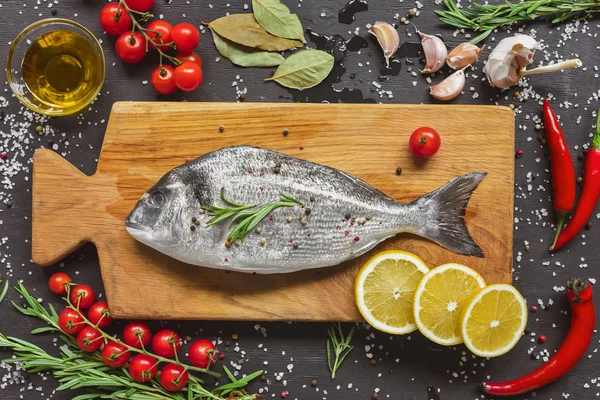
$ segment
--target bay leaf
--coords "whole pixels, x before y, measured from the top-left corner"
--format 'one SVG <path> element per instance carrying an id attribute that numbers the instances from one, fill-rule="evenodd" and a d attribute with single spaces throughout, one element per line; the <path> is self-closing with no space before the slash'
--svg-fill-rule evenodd
<path id="1" fill-rule="evenodd" d="M 319 50 L 309 49 L 296 52 L 287 58 L 277 69 L 272 77 L 264 79 L 267 81 L 273 80 L 286 87 L 297 89 L 305 89 L 313 87 L 322 82 L 329 74 L 333 68 L 334 64 L 334 57 L 326 52 Z"/>
<path id="2" fill-rule="evenodd" d="M 226 39 L 217 34 L 216 32 L 212 31 L 213 38 L 216 48 L 222 56 L 228 59 L 234 64 L 244 67 L 270 67 L 279 65 L 285 60 L 279 53 L 263 51 L 237 44 Z"/>
<path id="3" fill-rule="evenodd" d="M 304 41 L 304 32 L 300 21 L 297 15 L 291 13 L 288 7 L 279 0 L 252 0 L 252 6 L 254 15 L 256 20 L 265 30 L 273 35 L 284 38 Z"/>
<path id="4" fill-rule="evenodd" d="M 252 14 L 232 14 L 212 21 L 208 25 L 211 29 L 221 36 L 235 43 L 268 51 L 281 51 L 288 50 L 295 47 L 303 47 L 302 42 L 278 37 L 270 34 L 262 27 L 258 23 Z"/>

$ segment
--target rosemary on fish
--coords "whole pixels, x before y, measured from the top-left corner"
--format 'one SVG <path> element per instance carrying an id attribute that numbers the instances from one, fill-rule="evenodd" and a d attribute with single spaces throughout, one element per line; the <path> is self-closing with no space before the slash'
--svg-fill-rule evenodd
<path id="1" fill-rule="evenodd" d="M 329 339 L 328 339 L 326 344 L 327 350 L 327 360 L 329 368 L 331 372 L 331 379 L 335 379 L 336 372 L 346 357 L 354 347 L 349 345 L 354 332 L 354 328 L 350 329 L 349 333 L 345 337 L 340 324 L 338 321 L 337 325 L 331 326 L 328 330 Z M 334 357 L 332 360 L 332 353 L 333 352 Z"/>
<path id="2" fill-rule="evenodd" d="M 571 1 L 567 0 L 526 0 L 516 3 L 506 1 L 495 4 L 472 4 L 465 8 L 459 8 L 453 0 L 444 0 L 445 10 L 435 10 L 442 22 L 460 29 L 469 29 L 483 32 L 469 42 L 475 44 L 485 39 L 493 30 L 515 22 L 532 21 L 538 19 L 550 19 L 553 24 L 572 19 L 580 20 L 591 17 L 596 13 L 600 13 L 600 2 L 596 0 Z"/>
<path id="3" fill-rule="evenodd" d="M 304 207 L 304 203 L 292 197 L 280 193 L 280 201 L 266 204 L 257 209 L 253 209 L 258 205 L 244 205 L 235 203 L 225 198 L 224 193 L 224 188 L 220 189 L 220 198 L 228 207 L 209 206 L 203 208 L 211 219 L 207 223 L 207 227 L 211 226 L 233 217 L 228 228 L 235 226 L 229 234 L 227 239 L 227 243 L 234 243 L 239 240 L 242 242 L 246 236 L 256 228 L 259 223 L 276 209 L 280 207 L 292 207 L 297 204 Z"/>

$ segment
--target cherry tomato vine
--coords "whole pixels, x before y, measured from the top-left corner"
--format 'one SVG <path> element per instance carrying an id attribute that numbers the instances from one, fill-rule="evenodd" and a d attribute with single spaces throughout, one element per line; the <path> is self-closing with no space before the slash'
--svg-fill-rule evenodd
<path id="1" fill-rule="evenodd" d="M 116 52 L 121 59 L 128 63 L 139 63 L 151 48 L 159 53 L 159 66 L 151 73 L 151 82 L 157 93 L 166 95 L 174 93 L 178 89 L 185 91 L 192 91 L 201 85 L 203 80 L 202 61 L 198 55 L 193 52 L 200 40 L 200 33 L 194 25 L 186 22 L 180 23 L 174 26 L 163 20 L 150 20 L 154 17 L 149 11 L 155 0 L 119 0 L 119 3 L 108 3 L 102 10 L 100 14 L 100 24 L 107 34 L 118 36 L 115 44 Z M 175 48 L 179 53 L 174 57 L 166 52 Z M 170 62 L 174 67 L 162 64 L 164 60 Z M 142 25 L 150 21 L 146 28 Z"/>

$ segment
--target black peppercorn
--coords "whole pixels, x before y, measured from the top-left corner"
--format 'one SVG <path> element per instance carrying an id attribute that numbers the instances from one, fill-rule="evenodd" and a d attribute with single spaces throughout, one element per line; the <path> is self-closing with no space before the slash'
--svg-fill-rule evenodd
<path id="1" fill-rule="evenodd" d="M 396 175 L 400 176 L 402 173 L 402 167 L 401 169 L 400 167 L 396 169 Z"/>
<path id="2" fill-rule="evenodd" d="M 346 219 L 344 220 L 349 220 L 351 218 L 351 214 L 350 213 L 346 213 L 344 217 Z"/>
<path id="3" fill-rule="evenodd" d="M 289 134 L 289 130 L 287 128 L 283 130 L 283 136 L 287 136 Z"/>

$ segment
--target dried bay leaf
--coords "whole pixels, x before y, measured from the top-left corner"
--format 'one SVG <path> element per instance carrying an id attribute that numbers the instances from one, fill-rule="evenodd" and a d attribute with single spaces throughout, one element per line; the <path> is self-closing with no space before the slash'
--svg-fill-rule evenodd
<path id="1" fill-rule="evenodd" d="M 270 67 L 279 65 L 285 60 L 279 53 L 262 51 L 234 43 L 222 37 L 213 31 L 212 33 L 214 42 L 217 49 L 222 56 L 228 59 L 234 64 L 244 67 Z"/>
<path id="2" fill-rule="evenodd" d="M 268 32 L 273 35 L 284 38 L 304 41 L 304 32 L 300 21 L 297 15 L 291 13 L 288 7 L 279 0 L 252 0 L 252 7 L 255 18 L 260 25 Z"/>
<path id="3" fill-rule="evenodd" d="M 297 89 L 305 89 L 313 87 L 322 82 L 330 73 L 334 65 L 334 57 L 326 52 L 319 50 L 309 49 L 307 50 L 299 51 L 293 54 L 284 61 L 277 69 L 272 77 L 264 79 L 267 81 L 273 80 L 286 87 Z"/>
<path id="4" fill-rule="evenodd" d="M 208 25 L 212 30 L 224 38 L 229 40 L 235 43 L 268 51 L 281 51 L 288 50 L 295 47 L 303 47 L 302 42 L 278 37 L 270 34 L 262 27 L 258 23 L 252 14 L 233 14 L 212 21 Z"/>

